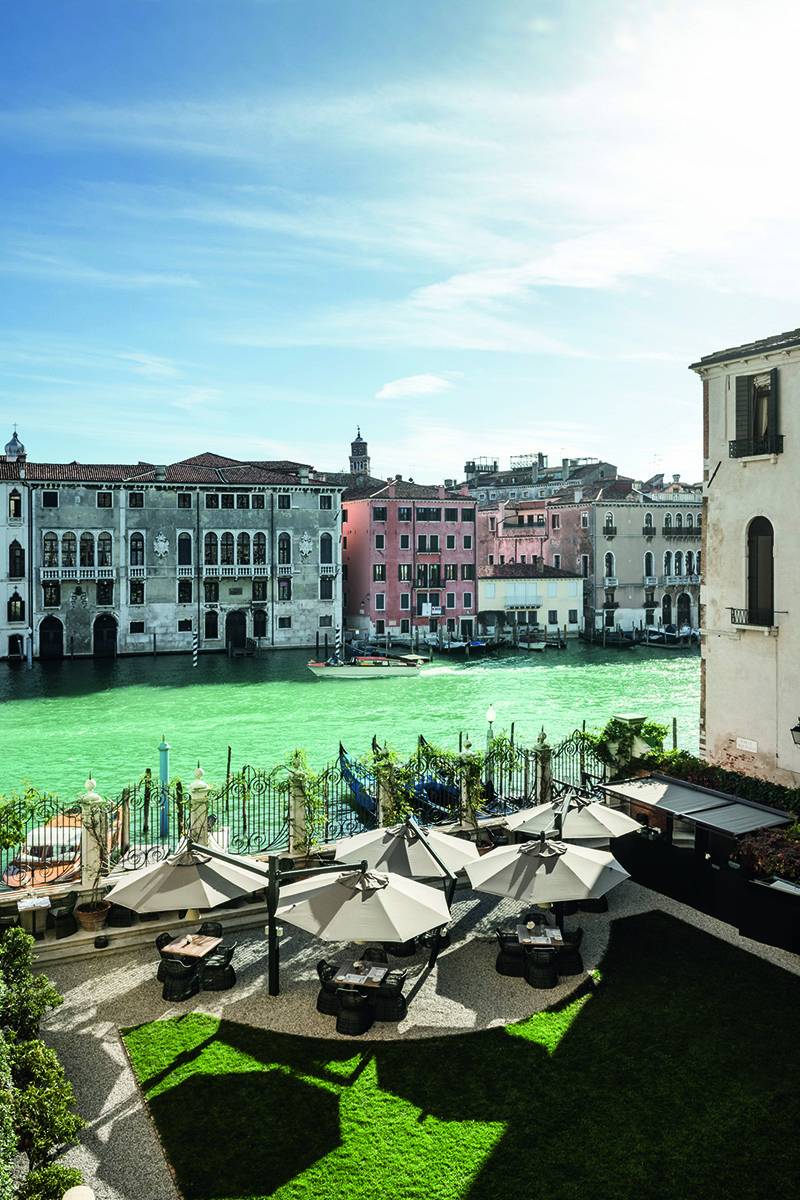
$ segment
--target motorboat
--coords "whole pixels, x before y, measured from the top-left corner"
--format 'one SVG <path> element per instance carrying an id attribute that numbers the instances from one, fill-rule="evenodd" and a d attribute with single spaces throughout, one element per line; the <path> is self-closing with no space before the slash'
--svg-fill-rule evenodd
<path id="1" fill-rule="evenodd" d="M 397 658 L 369 654 L 357 656 L 347 662 L 335 657 L 324 661 L 310 660 L 307 665 L 309 670 L 318 678 L 331 679 L 357 679 L 417 676 L 421 670 L 422 662 L 417 655 L 409 655 Z"/>

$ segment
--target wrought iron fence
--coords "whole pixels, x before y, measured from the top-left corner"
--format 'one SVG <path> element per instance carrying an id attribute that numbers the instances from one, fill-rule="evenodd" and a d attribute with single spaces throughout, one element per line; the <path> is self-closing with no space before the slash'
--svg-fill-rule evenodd
<path id="1" fill-rule="evenodd" d="M 81 877 L 81 812 L 79 806 L 65 807 L 56 796 L 38 796 L 32 799 L 22 797 L 11 801 L 11 815 L 19 818 L 23 837 L 18 845 L 0 854 L 0 891 L 9 892 L 35 887 L 65 884 L 79 882 Z"/>
<path id="2" fill-rule="evenodd" d="M 110 849 L 109 862 L 111 866 L 135 869 L 161 860 L 176 849 L 181 839 L 188 833 L 189 819 L 189 802 L 188 791 L 180 780 L 173 780 L 164 789 L 148 768 L 140 780 L 127 786 L 111 804 L 110 827 L 109 831 Z"/>
<path id="3" fill-rule="evenodd" d="M 291 781 L 287 768 L 281 765 L 269 771 L 246 766 L 228 779 L 225 785 L 209 794 L 209 830 L 222 848 L 237 854 L 253 854 L 289 848 Z"/>
<path id="4" fill-rule="evenodd" d="M 576 730 L 567 738 L 551 750 L 551 773 L 554 783 L 568 784 L 579 789 L 593 786 L 606 779 L 606 767 L 580 730 Z"/>
<path id="5" fill-rule="evenodd" d="M 346 771 L 341 758 L 331 763 L 314 779 L 314 796 L 307 798 L 308 815 L 306 819 L 309 838 L 315 844 L 327 844 L 377 826 L 377 781 L 374 773 L 361 762 L 349 759 Z"/>

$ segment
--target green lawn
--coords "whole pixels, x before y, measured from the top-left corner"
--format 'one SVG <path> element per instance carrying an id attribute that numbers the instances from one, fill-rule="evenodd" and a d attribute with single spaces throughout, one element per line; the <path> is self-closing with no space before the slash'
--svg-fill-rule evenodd
<path id="1" fill-rule="evenodd" d="M 795 1027 L 800 1005 L 800 980 L 659 912 L 615 922 L 599 990 L 513 1027 L 448 1038 L 390 1043 L 340 1042 L 295 1038 L 193 1014 L 128 1030 L 124 1036 L 132 1062 L 185 1200 L 345 1200 L 579 1200 L 758 1198 L 797 1195 L 800 1055 Z"/>

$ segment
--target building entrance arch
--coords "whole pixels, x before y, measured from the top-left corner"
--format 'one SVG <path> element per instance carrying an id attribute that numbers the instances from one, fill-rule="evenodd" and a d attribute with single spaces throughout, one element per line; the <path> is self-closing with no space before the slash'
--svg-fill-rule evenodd
<path id="1" fill-rule="evenodd" d="M 93 657 L 98 658 L 116 657 L 117 649 L 117 622 L 112 615 L 106 613 L 100 615 L 95 619 L 93 629 Z"/>
<path id="2" fill-rule="evenodd" d="M 679 627 L 691 625 L 691 598 L 688 593 L 683 592 L 678 596 L 676 612 L 677 614 L 677 623 Z"/>
<path id="3" fill-rule="evenodd" d="M 39 658 L 49 660 L 58 660 L 64 657 L 64 628 L 60 619 L 52 615 L 48 615 L 42 621 L 39 627 Z"/>
<path id="4" fill-rule="evenodd" d="M 226 649 L 244 649 L 246 645 L 247 630 L 246 625 L 246 613 L 241 610 L 234 610 L 227 614 L 225 622 L 225 639 Z"/>
<path id="5" fill-rule="evenodd" d="M 672 599 L 669 594 L 665 594 L 662 599 L 662 624 L 665 626 L 672 624 Z"/>

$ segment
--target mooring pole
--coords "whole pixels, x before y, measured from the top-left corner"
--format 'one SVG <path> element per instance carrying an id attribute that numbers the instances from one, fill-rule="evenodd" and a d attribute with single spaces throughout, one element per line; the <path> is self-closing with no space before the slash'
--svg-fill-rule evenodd
<path id="1" fill-rule="evenodd" d="M 159 796 L 160 826 L 159 830 L 161 839 L 166 840 L 169 835 L 169 752 L 171 747 L 163 734 L 159 748 Z"/>
<path id="2" fill-rule="evenodd" d="M 276 921 L 279 893 L 279 866 L 277 858 L 273 854 L 268 861 L 267 905 L 268 915 L 268 994 L 276 997 L 280 992 L 280 974 L 278 930 Z"/>

